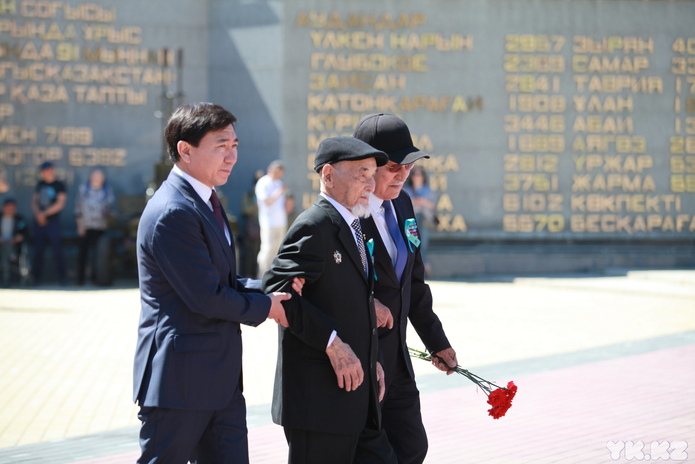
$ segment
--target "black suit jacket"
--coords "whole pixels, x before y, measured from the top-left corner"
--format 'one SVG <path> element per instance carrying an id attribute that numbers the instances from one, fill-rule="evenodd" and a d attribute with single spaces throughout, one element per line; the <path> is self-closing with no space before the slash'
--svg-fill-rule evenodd
<path id="1" fill-rule="evenodd" d="M 270 299 L 258 291 L 247 288 L 245 280 L 237 277 L 234 246 L 229 244 L 212 211 L 188 182 L 172 172 L 145 207 L 138 227 L 137 246 L 141 309 L 134 366 L 134 398 L 140 405 L 179 409 L 212 410 L 221 409 L 228 405 L 239 385 L 242 369 L 242 345 L 240 324 L 255 326 L 266 320 L 270 309 Z"/>
<path id="2" fill-rule="evenodd" d="M 369 279 L 365 274 L 351 228 L 328 200 L 320 196 L 315 204 L 297 217 L 287 234 L 272 267 L 264 277 L 264 291 L 289 291 L 293 277 L 304 277 L 303 298 L 296 295 L 284 302 L 290 328 L 279 328 L 279 347 L 272 412 L 274 422 L 286 427 L 340 434 L 357 434 L 364 428 L 368 420 L 372 420 L 375 428 L 380 425 L 375 367 L 378 353 L 378 342 L 373 304 L 371 269 Z M 365 375 L 364 383 L 354 391 L 348 392 L 338 387 L 336 376 L 325 350 L 333 330 L 351 347 L 361 362 Z"/>
<path id="3" fill-rule="evenodd" d="M 439 319 L 432 309 L 433 300 L 429 286 L 425 282 L 424 277 L 425 271 L 419 247 L 409 242 L 405 229 L 406 220 L 415 218 L 412 202 L 406 192 L 402 191 L 398 198 L 392 200 L 400 231 L 408 249 L 408 258 L 400 283 L 391 260 L 373 218 L 362 219 L 362 227 L 367 239 L 373 238 L 375 242 L 374 259 L 376 278 L 374 289 L 374 297 L 391 310 L 394 318 L 394 329 L 379 328 L 379 340 L 387 386 L 404 363 L 409 375 L 414 378 L 412 364 L 407 350 L 406 337 L 407 324 L 409 320 L 429 351 L 436 352 L 451 347 Z"/>

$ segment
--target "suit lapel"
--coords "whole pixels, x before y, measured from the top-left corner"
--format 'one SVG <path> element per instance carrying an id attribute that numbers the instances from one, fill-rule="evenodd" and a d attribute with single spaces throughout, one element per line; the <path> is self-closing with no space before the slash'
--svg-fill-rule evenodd
<path id="1" fill-rule="evenodd" d="M 212 211 L 205 201 L 201 198 L 189 183 L 179 175 L 171 172 L 168 177 L 167 181 L 171 183 L 192 205 L 207 224 L 208 228 L 214 230 L 214 233 L 231 262 L 235 263 L 235 257 L 233 248 L 228 244 L 224 232 L 220 227 Z M 230 238 L 233 245 L 233 238 L 230 230 Z M 226 214 L 223 209 L 223 214 L 226 218 Z"/>
<path id="2" fill-rule="evenodd" d="M 414 252 L 411 252 L 411 244 L 408 239 L 405 232 L 405 223 L 406 219 L 414 218 L 414 215 L 410 217 L 405 217 L 408 213 L 402 199 L 404 198 L 405 192 L 401 192 L 398 198 L 392 200 L 392 202 L 396 215 L 398 227 L 405 244 L 407 252 L 407 259 L 404 272 L 404 275 L 408 275 L 407 270 L 412 264 L 415 256 Z"/>
<path id="3" fill-rule="evenodd" d="M 338 238 L 347 252 L 354 265 L 358 268 L 365 281 L 367 281 L 367 276 L 365 275 L 360 254 L 355 241 L 354 231 L 337 210 L 333 206 L 330 202 L 321 196 L 319 196 L 316 202 L 317 206 L 325 210 L 334 226 L 338 228 Z"/>

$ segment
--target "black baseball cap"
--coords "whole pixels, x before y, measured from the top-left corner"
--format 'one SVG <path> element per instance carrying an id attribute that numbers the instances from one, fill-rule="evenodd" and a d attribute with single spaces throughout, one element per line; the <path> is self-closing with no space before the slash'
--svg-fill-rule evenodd
<path id="1" fill-rule="evenodd" d="M 46 169 L 54 168 L 55 166 L 52 162 L 48 161 L 45 161 L 40 165 L 39 170 L 42 171 Z"/>
<path id="2" fill-rule="evenodd" d="M 412 138 L 408 128 L 404 121 L 395 115 L 382 113 L 366 115 L 358 123 L 355 129 L 354 137 L 361 140 L 386 153 L 391 161 L 400 164 L 409 164 L 421 158 L 429 158 L 429 156 L 421 151 L 413 145 Z"/>
<path id="3" fill-rule="evenodd" d="M 315 159 L 314 168 L 316 172 L 320 172 L 322 167 L 327 164 L 333 164 L 342 161 L 354 161 L 374 157 L 376 161 L 377 166 L 382 166 L 388 163 L 388 156 L 383 152 L 356 138 L 347 136 L 338 136 L 322 140 L 316 152 Z"/>

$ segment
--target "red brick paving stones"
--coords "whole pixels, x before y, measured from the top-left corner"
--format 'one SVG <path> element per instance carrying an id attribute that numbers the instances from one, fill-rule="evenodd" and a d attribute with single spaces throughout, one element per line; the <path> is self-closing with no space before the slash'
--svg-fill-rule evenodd
<path id="1" fill-rule="evenodd" d="M 499 381 L 515 380 L 520 389 L 506 416 L 496 420 L 487 416 L 486 396 L 473 385 L 422 395 L 422 411 L 430 442 L 430 449 L 426 462 L 430 464 L 487 463 L 602 463 L 647 461 L 652 460 L 651 452 L 675 462 L 695 461 L 695 421 L 695 344 L 529 375 Z M 275 425 L 252 427 L 248 432 L 252 464 L 275 464 L 285 462 L 287 450 L 282 429 Z M 123 464 L 133 462 L 138 453 L 125 453 L 120 455 L 75 462 L 74 464 Z M 626 450 L 618 447 L 631 441 L 628 451 L 632 459 L 626 459 Z"/>

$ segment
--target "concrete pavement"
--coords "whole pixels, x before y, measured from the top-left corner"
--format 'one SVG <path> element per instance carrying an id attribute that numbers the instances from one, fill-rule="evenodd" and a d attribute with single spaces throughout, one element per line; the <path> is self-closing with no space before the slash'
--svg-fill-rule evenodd
<path id="1" fill-rule="evenodd" d="M 414 360 L 430 442 L 427 463 L 492 462 L 620 462 L 656 460 L 695 461 L 695 342 L 695 271 L 612 271 L 603 276 L 506 277 L 464 282 L 431 281 L 436 309 L 463 366 L 501 384 L 513 379 L 520 390 L 507 416 L 495 421 L 487 415 L 486 397 L 461 376 L 444 376 L 424 361 Z M 0 463 L 133 463 L 138 455 L 136 407 L 131 403 L 131 370 L 139 308 L 137 289 L 125 285 L 120 288 L 42 288 L 27 290 L 0 290 Z M 285 463 L 286 447 L 281 428 L 271 423 L 269 412 L 275 357 L 276 328 L 269 322 L 258 327 L 244 329 L 245 392 L 249 409 L 249 435 L 252 463 Z M 423 348 L 414 332 L 409 337 L 411 347 Z"/>

